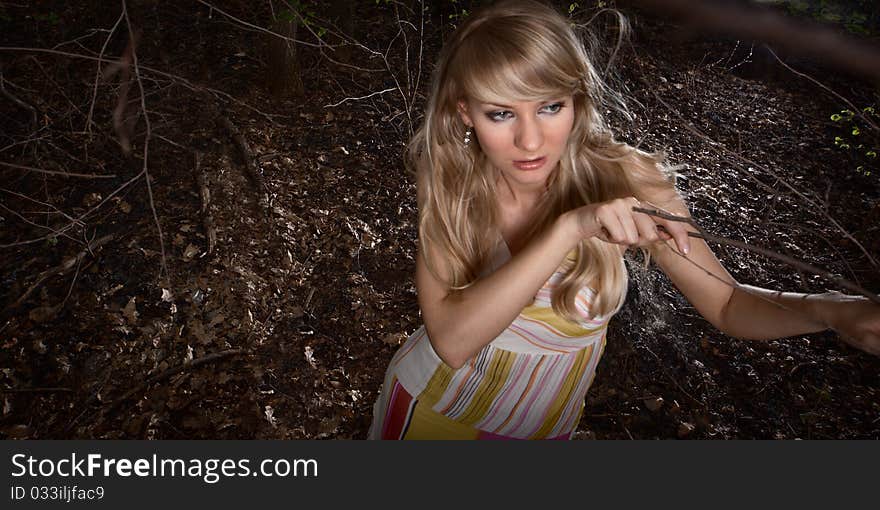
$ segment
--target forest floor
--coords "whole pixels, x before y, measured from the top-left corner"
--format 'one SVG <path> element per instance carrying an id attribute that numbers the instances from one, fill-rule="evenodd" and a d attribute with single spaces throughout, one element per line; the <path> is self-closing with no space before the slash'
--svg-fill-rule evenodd
<path id="1" fill-rule="evenodd" d="M 304 98 L 276 101 L 263 90 L 262 36 L 207 8 L 161 1 L 138 15 L 144 31 L 137 48 L 150 124 L 149 146 L 137 82 L 122 69 L 95 84 L 96 62 L 58 54 L 0 51 L 4 88 L 30 108 L 0 97 L 0 161 L 48 170 L 115 175 L 112 179 L 62 178 L 55 174 L 0 167 L 0 438 L 263 439 L 365 438 L 387 363 L 400 343 L 421 324 L 413 281 L 417 216 L 413 178 L 403 168 L 401 150 L 409 132 L 408 112 L 394 91 L 336 103 L 396 86 L 387 73 L 360 71 L 331 64 L 312 48 L 302 50 Z M 621 138 L 668 154 L 697 221 L 710 233 L 783 252 L 874 289 L 880 288 L 880 271 L 866 257 L 880 254 L 880 168 L 861 153 L 878 145 L 878 133 L 829 120 L 846 106 L 814 84 L 780 67 L 755 71 L 746 44 L 683 33 L 679 28 L 632 12 L 633 44 L 616 60 L 636 121 L 615 123 Z M 769 342 L 737 341 L 720 333 L 698 315 L 655 266 L 646 270 L 633 258 L 628 302 L 612 323 L 577 439 L 727 438 L 880 438 L 880 359 L 850 348 L 832 332 Z M 47 2 L 63 15 L 64 26 L 13 6 L 0 19 L 1 44 L 97 56 L 108 33 L 87 30 L 112 27 L 119 11 L 91 12 L 79 3 Z M 832 284 L 752 252 L 713 246 L 720 259 L 739 282 L 787 290 L 823 292 Z M 794 63 L 862 108 L 879 103 L 876 87 L 806 61 Z M 396 30 L 386 6 L 376 5 L 357 20 L 369 46 L 385 48 Z M 132 154 L 124 154 L 125 128 L 113 129 L 113 112 L 120 96 L 130 99 Z M 209 254 L 197 174 L 204 176 L 217 243 Z M 244 135 L 261 177 L 249 179 L 240 151 L 223 118 Z M 438 27 L 427 24 L 422 92 L 439 44 Z M 113 35 L 106 55 L 122 55 L 128 37 Z M 364 67 L 382 67 L 378 60 L 355 56 Z M 241 17 L 255 14 L 230 7 L 228 12 Z M 150 190 L 142 173 L 147 154 Z M 96 90 L 92 124 L 86 119 Z"/>

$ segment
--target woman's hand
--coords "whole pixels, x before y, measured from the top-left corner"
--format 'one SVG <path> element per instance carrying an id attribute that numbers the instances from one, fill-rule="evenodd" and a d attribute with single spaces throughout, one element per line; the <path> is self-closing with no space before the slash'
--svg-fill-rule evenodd
<path id="1" fill-rule="evenodd" d="M 875 355 L 880 355 L 880 305 L 864 297 L 847 295 L 836 292 L 819 295 L 821 300 L 817 307 L 821 317 L 827 325 L 840 334 L 842 340 L 859 349 Z"/>
<path id="2" fill-rule="evenodd" d="M 606 242 L 633 247 L 640 247 L 650 245 L 660 241 L 674 239 L 679 251 L 686 254 L 690 248 L 687 223 L 669 220 L 633 211 L 633 207 L 644 207 L 663 211 L 651 204 L 641 202 L 633 197 L 628 197 L 595 204 L 591 204 L 572 211 L 576 217 L 581 238 L 597 237 Z"/>

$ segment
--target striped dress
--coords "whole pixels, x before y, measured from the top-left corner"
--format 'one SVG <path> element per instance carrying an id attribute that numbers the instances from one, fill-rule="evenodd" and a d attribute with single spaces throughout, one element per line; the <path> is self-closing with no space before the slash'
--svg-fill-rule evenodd
<path id="1" fill-rule="evenodd" d="M 604 348 L 608 321 L 620 307 L 607 316 L 588 319 L 589 306 L 596 293 L 588 287 L 582 288 L 576 300 L 576 307 L 583 320 L 578 323 L 566 321 L 551 309 L 551 291 L 565 274 L 560 267 L 538 292 L 533 300 L 501 334 L 458 370 L 445 364 L 434 351 L 423 325 L 409 337 L 390 361 L 380 394 L 374 406 L 373 420 L 368 437 L 372 439 L 569 439 L 577 427 L 584 407 L 584 400 Z M 502 241 L 488 272 L 493 271 L 511 257 L 507 247 Z"/>

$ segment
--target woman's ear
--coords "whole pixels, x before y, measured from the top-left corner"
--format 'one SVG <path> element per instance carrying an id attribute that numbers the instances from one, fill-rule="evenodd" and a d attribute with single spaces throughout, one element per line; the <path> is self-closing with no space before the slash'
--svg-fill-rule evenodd
<path id="1" fill-rule="evenodd" d="M 457 104 L 457 110 L 460 117 L 465 125 L 469 127 L 473 127 L 473 123 L 471 118 L 469 114 L 469 109 L 468 105 L 464 100 L 460 100 Z"/>

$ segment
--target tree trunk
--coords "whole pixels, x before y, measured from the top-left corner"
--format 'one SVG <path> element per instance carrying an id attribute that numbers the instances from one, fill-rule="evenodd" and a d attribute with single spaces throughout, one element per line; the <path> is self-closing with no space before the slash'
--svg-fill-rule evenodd
<path id="1" fill-rule="evenodd" d="M 266 86 L 271 95 L 277 99 L 284 99 L 294 97 L 301 97 L 304 93 L 300 67 L 296 45 L 293 41 L 297 37 L 298 20 L 293 16 L 284 16 L 274 20 L 271 30 L 292 40 L 286 40 L 271 34 L 267 34 L 267 53 Z"/>

